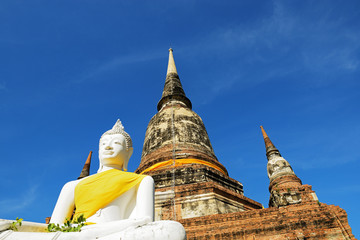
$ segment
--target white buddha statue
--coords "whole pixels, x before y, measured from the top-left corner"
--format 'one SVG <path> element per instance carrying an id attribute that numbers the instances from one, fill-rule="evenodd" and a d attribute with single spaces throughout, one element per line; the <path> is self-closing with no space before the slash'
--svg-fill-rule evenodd
<path id="1" fill-rule="evenodd" d="M 66 183 L 62 189 L 51 217 L 50 223 L 62 224 L 68 219 L 70 219 L 76 206 L 74 219 L 83 214 L 89 225 L 82 227 L 81 232 L 63 233 L 49 233 L 17 232 L 7 231 L 8 237 L 1 232 L 5 227 L 6 223 L 0 221 L 0 239 L 55 239 L 59 240 L 72 239 L 129 239 L 133 240 L 138 239 L 177 239 L 181 240 L 186 238 L 185 230 L 180 223 L 172 221 L 160 221 L 154 222 L 154 182 L 152 177 L 133 173 L 126 172 L 127 168 L 128 162 L 133 152 L 132 143 L 130 136 L 125 131 L 119 119 L 112 129 L 106 132 L 100 137 L 99 154 L 100 165 L 97 173 L 88 177 Z M 29 229 L 30 223 L 24 223 L 24 229 Z M 44 225 L 37 225 L 38 231 L 40 227 L 44 228 Z"/>

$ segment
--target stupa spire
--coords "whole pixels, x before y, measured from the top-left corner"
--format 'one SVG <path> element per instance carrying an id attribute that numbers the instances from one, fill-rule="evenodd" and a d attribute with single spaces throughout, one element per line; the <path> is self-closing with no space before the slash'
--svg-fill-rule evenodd
<path id="1" fill-rule="evenodd" d="M 79 179 L 89 176 L 90 168 L 92 153 L 92 152 L 91 150 L 86 161 L 83 168 L 81 173 L 79 177 L 77 178 Z"/>
<path id="2" fill-rule="evenodd" d="M 281 155 L 279 151 L 271 141 L 264 129 L 263 126 L 260 126 L 263 136 L 265 144 L 266 152 L 267 157 L 269 158 L 270 155 L 274 153 L 279 155 L 280 157 Z"/>
<path id="3" fill-rule="evenodd" d="M 174 59 L 173 54 L 173 50 L 171 47 L 169 50 L 169 57 L 168 61 L 167 76 L 170 73 L 176 73 L 177 75 L 177 70 L 176 68 Z"/>
<path id="4" fill-rule="evenodd" d="M 267 166 L 267 171 L 270 182 L 269 186 L 270 196 L 269 203 L 269 207 L 281 207 L 293 204 L 297 204 L 302 203 L 309 201 L 319 201 L 314 191 L 312 190 L 310 185 L 302 185 L 302 181 L 297 177 L 288 161 L 281 156 L 278 150 L 271 141 L 262 126 L 260 126 L 264 139 L 265 143 L 267 159 L 268 159 Z"/>
<path id="5" fill-rule="evenodd" d="M 136 171 L 137 173 L 148 172 L 158 169 L 160 165 L 166 168 L 170 168 L 178 164 L 182 165 L 198 164 L 201 166 L 207 166 L 227 176 L 228 174 L 226 168 L 218 161 L 216 157 L 202 119 L 191 109 L 192 105 L 190 101 L 186 96 L 176 70 L 174 58 L 172 49 L 170 47 L 166 78 L 161 98 L 157 106 L 158 111 L 149 122 L 146 132 L 145 137 L 140 165 Z"/>
<path id="6" fill-rule="evenodd" d="M 159 102 L 157 106 L 158 111 L 169 102 L 176 102 L 185 106 L 191 109 L 192 107 L 191 101 L 186 97 L 186 96 L 179 78 L 175 64 L 173 53 L 173 49 L 171 47 L 169 50 L 169 56 L 168 65 L 165 83 L 164 88 L 162 95 L 162 97 Z"/>

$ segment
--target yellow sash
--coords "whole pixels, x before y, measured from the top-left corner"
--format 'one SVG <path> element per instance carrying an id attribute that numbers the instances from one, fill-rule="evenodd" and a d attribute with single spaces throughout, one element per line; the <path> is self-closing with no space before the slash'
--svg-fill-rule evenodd
<path id="1" fill-rule="evenodd" d="M 79 182 L 75 188 L 75 201 L 76 211 L 73 218 L 75 219 L 82 214 L 83 214 L 85 218 L 91 217 L 94 214 L 100 209 L 103 208 L 113 201 L 118 197 L 130 189 L 134 187 L 140 183 L 145 176 L 133 173 L 128 172 L 124 172 L 116 169 L 112 169 L 99 173 L 95 174 Z"/>
<path id="2" fill-rule="evenodd" d="M 222 169 L 214 164 L 211 163 L 203 160 L 195 159 L 171 159 L 169 160 L 157 163 L 142 171 L 140 174 L 153 170 L 159 170 L 168 167 L 175 167 L 187 164 L 200 164 L 208 166 L 216 169 L 223 173 L 224 175 L 228 175 Z M 175 161 L 175 165 L 174 163 Z"/>

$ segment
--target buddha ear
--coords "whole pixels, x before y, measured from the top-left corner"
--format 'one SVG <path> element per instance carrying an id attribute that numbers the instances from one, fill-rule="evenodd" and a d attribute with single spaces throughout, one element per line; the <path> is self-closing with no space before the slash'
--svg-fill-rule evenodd
<path id="1" fill-rule="evenodd" d="M 126 171 L 127 171 L 128 164 L 129 160 L 132 155 L 133 152 L 133 148 L 132 147 L 127 150 L 128 156 L 127 161 L 126 159 L 123 165 L 123 170 Z"/>
<path id="2" fill-rule="evenodd" d="M 133 147 L 130 147 L 128 150 L 129 158 L 132 156 L 133 152 Z"/>

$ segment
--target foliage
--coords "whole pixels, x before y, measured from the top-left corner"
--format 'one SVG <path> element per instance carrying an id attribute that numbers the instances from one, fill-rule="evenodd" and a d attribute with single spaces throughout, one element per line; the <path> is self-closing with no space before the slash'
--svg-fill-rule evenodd
<path id="1" fill-rule="evenodd" d="M 9 229 L 14 231 L 18 231 L 17 225 L 21 226 L 22 224 L 23 219 L 21 217 L 20 220 L 17 216 L 16 221 L 12 222 L 9 228 Z"/>
<path id="2" fill-rule="evenodd" d="M 66 219 L 66 222 L 62 225 L 51 223 L 49 225 L 48 224 L 47 231 L 51 232 L 55 232 L 59 231 L 64 232 L 80 232 L 82 227 L 85 225 L 86 220 L 84 216 L 82 215 L 79 216 L 79 217 L 71 222 L 70 220 Z"/>

